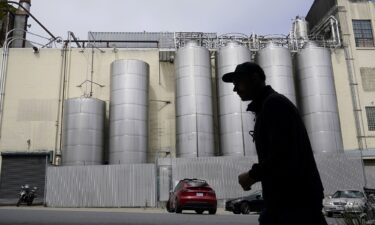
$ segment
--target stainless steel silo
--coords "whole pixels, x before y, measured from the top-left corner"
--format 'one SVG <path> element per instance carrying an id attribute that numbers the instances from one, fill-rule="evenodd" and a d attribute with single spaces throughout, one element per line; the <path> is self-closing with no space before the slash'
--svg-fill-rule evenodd
<path id="1" fill-rule="evenodd" d="M 315 153 L 321 153 L 325 152 L 330 153 L 337 153 L 343 151 L 343 147 L 338 110 L 331 58 L 331 55 L 328 49 L 317 46 L 314 42 L 307 42 L 302 50 L 297 54 L 298 84 L 300 108 L 310 139 L 313 149 Z"/>
<path id="2" fill-rule="evenodd" d="M 211 67 L 209 51 L 205 48 L 200 46 L 195 42 L 189 42 L 183 47 L 177 50 L 175 63 L 176 79 L 176 113 L 177 157 L 191 157 L 214 156 L 214 151 L 213 113 L 212 102 Z"/>
<path id="3" fill-rule="evenodd" d="M 301 40 L 308 40 L 309 27 L 308 23 L 305 19 L 305 18 L 297 16 L 293 23 L 293 32 L 296 39 Z"/>
<path id="4" fill-rule="evenodd" d="M 220 132 L 220 146 L 221 154 L 225 156 L 232 156 L 255 155 L 255 146 L 249 133 L 250 130 L 253 130 L 254 124 L 254 115 L 251 113 L 246 111 L 249 102 L 242 102 L 239 96 L 233 90 L 234 86 L 230 83 L 226 83 L 222 81 L 222 76 L 226 73 L 234 71 L 237 65 L 251 60 L 251 55 L 250 51 L 247 47 L 236 42 L 228 42 L 226 45 L 218 50 L 216 55 L 217 73 L 217 84 L 219 112 Z"/>
<path id="5" fill-rule="evenodd" d="M 293 68 L 291 54 L 288 48 L 281 46 L 277 45 L 276 43 L 270 42 L 263 49 L 259 50 L 256 58 L 258 63 L 263 69 L 266 75 L 266 83 L 270 85 L 278 92 L 284 95 L 291 101 L 296 105 L 295 84 L 294 85 Z"/>
<path id="6" fill-rule="evenodd" d="M 137 60 L 117 60 L 111 63 L 111 77 L 110 100 L 110 141 L 109 164 L 127 164 L 146 163 L 147 158 L 148 140 L 148 114 L 149 70 L 149 65 L 143 61 Z"/>
<path id="7" fill-rule="evenodd" d="M 73 98 L 65 100 L 63 131 L 62 144 L 62 161 L 63 165 L 95 165 L 102 164 L 102 160 L 104 145 L 104 130 L 105 108 L 105 102 L 94 98 Z"/>

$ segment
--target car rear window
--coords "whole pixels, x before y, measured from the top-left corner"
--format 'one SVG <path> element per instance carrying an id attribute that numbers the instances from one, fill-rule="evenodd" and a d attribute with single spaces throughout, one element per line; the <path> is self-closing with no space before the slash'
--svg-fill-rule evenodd
<path id="1" fill-rule="evenodd" d="M 204 187 L 208 186 L 207 182 L 203 180 L 191 180 L 187 181 L 187 184 L 192 187 Z"/>

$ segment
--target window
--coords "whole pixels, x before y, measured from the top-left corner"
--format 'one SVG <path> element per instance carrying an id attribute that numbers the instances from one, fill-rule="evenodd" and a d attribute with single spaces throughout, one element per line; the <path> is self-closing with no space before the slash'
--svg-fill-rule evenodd
<path id="1" fill-rule="evenodd" d="M 375 107 L 364 107 L 366 108 L 366 112 L 368 124 L 368 127 L 369 131 L 375 131 Z"/>
<path id="2" fill-rule="evenodd" d="M 353 20 L 353 25 L 355 40 L 357 48 L 358 47 L 374 47 L 373 33 L 372 30 L 371 21 L 369 20 Z"/>
<path id="3" fill-rule="evenodd" d="M 366 92 L 375 92 L 375 67 L 361 67 L 360 70 L 361 77 L 363 90 Z"/>

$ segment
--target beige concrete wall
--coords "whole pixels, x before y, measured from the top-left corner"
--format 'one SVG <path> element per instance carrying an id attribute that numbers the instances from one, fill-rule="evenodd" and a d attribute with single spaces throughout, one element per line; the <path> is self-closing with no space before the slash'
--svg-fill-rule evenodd
<path id="1" fill-rule="evenodd" d="M 55 145 L 56 126 L 59 90 L 59 82 L 61 62 L 60 50 L 46 49 L 39 54 L 34 54 L 32 49 L 10 49 L 5 89 L 4 108 L 1 133 L 0 146 L 1 151 L 18 151 L 53 150 Z"/>
<path id="2" fill-rule="evenodd" d="M 336 49 L 332 51 L 332 61 L 337 100 L 339 112 L 341 130 L 342 134 L 343 144 L 345 150 L 350 149 L 358 149 L 358 142 L 356 136 L 355 122 L 353 106 L 350 87 L 349 82 L 349 78 L 343 49 Z"/>

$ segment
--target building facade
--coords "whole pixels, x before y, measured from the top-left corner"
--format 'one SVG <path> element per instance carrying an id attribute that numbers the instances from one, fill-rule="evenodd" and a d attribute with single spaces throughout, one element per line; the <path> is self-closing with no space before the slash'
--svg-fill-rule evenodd
<path id="1" fill-rule="evenodd" d="M 175 158 L 178 152 L 176 146 L 178 129 L 176 123 L 176 89 L 175 52 L 189 40 L 194 40 L 209 50 L 207 71 L 211 74 L 211 85 L 212 89 L 213 147 L 215 156 L 221 156 L 219 115 L 218 88 L 216 52 L 223 46 L 215 33 L 192 33 L 124 33 L 120 34 L 106 33 L 90 33 L 87 42 L 76 42 L 69 37 L 61 48 L 3 48 L 1 74 L 0 127 L 0 150 L 2 154 L 15 153 L 20 152 L 23 156 L 28 153 L 43 152 L 50 155 L 50 163 L 60 165 L 63 142 L 65 100 L 75 98 L 96 98 L 105 102 L 104 137 L 103 165 L 108 163 L 111 87 L 111 63 L 119 59 L 144 61 L 149 68 L 148 111 L 148 138 L 147 163 L 155 163 L 157 158 Z M 332 44 L 326 41 L 329 45 L 342 139 L 343 150 L 347 152 L 360 152 L 363 156 L 367 173 L 375 173 L 375 47 L 374 39 L 375 5 L 373 1 L 329 0 L 315 0 L 306 18 L 310 26 L 310 39 L 329 40 L 334 38 L 340 42 Z M 225 41 L 239 41 L 251 51 L 250 60 L 254 60 L 260 49 L 264 47 L 262 40 L 248 43 L 243 41 L 250 38 L 229 38 Z M 329 29 L 334 21 L 338 22 L 338 31 Z M 300 52 L 302 47 L 290 50 L 294 56 Z M 280 44 L 291 43 L 286 40 L 276 40 Z"/>
<path id="2" fill-rule="evenodd" d="M 362 150 L 367 172 L 374 173 L 375 143 L 374 113 L 375 107 L 375 60 L 374 62 L 375 54 L 374 34 L 375 24 L 375 5 L 373 1 L 333 0 L 325 1 L 315 0 L 306 18 L 310 22 L 310 31 L 318 30 L 321 25 L 327 17 L 334 16 L 339 22 L 342 47 L 332 51 L 332 58 L 339 109 L 342 133 L 345 150 Z"/>

